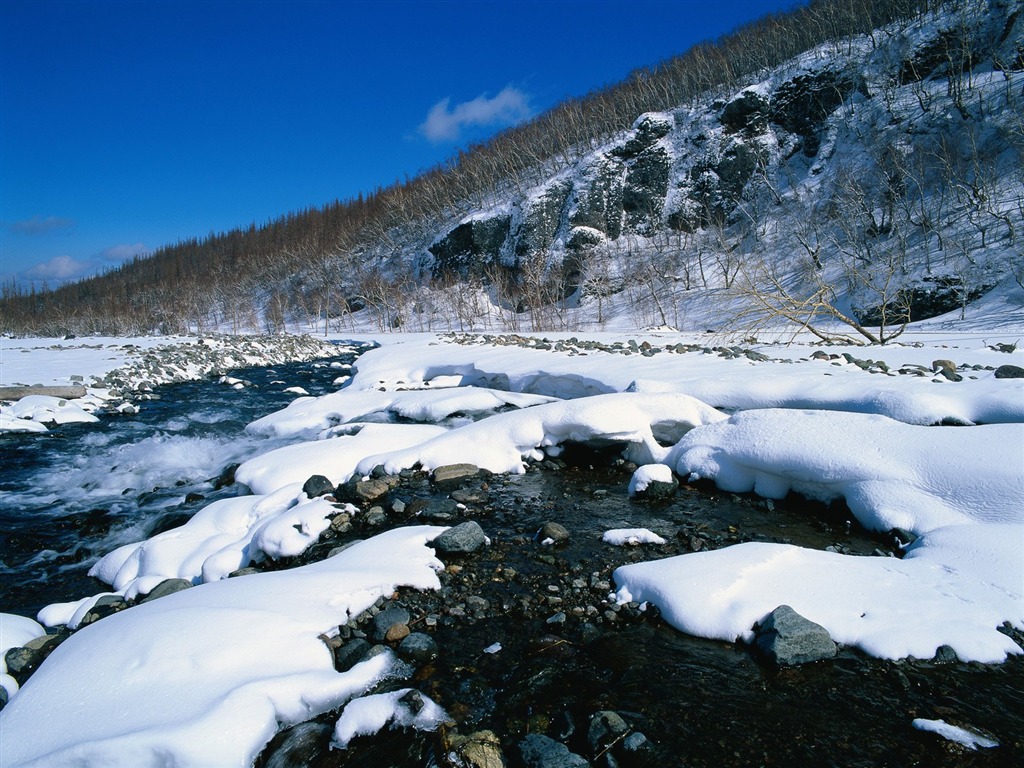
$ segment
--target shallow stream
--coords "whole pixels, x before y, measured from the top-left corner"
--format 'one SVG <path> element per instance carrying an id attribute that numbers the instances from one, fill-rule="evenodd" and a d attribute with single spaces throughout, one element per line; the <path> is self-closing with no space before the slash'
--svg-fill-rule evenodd
<path id="1" fill-rule="evenodd" d="M 409 473 L 387 499 L 403 501 L 405 512 L 389 511 L 385 520 L 321 542 L 294 563 L 266 563 L 269 569 L 320 558 L 344 540 L 411 523 L 478 521 L 493 543 L 481 553 L 448 562 L 440 593 L 399 592 L 392 601 L 409 609 L 415 630 L 431 633 L 441 649 L 437 659 L 419 667 L 410 683 L 445 707 L 457 725 L 439 734 L 391 734 L 356 739 L 346 751 L 327 748 L 325 726 L 301 764 L 312 766 L 443 766 L 454 733 L 494 731 L 511 766 L 520 766 L 516 745 L 527 733 L 544 732 L 601 765 L 955 766 L 1024 765 L 1024 664 L 1019 657 L 999 666 L 928 661 L 878 661 L 846 648 L 833 660 L 780 671 L 764 663 L 743 645 L 687 637 L 667 627 L 654 610 L 642 611 L 609 602 L 612 570 L 618 565 L 748 541 L 777 541 L 865 556 L 892 556 L 898 551 L 891 539 L 859 529 L 841 504 L 826 507 L 794 497 L 775 502 L 718 492 L 712 485 L 686 486 L 665 502 L 636 502 L 626 494 L 631 467 L 611 452 L 571 445 L 560 458 L 532 465 L 526 475 L 482 477 L 462 489 L 460 506 L 421 475 Z M 105 416 L 102 425 L 68 425 L 41 436 L 0 435 L 4 458 L 0 487 L 0 611 L 32 615 L 48 603 L 79 598 L 104 588 L 85 574 L 95 559 L 116 547 L 182 523 L 211 500 L 240 492 L 236 485 L 216 486 L 223 468 L 276 445 L 244 433 L 246 423 L 286 405 L 296 396 L 284 388 L 300 385 L 314 395 L 333 390 L 339 371 L 324 361 L 235 373 L 252 384 L 238 390 L 212 381 L 166 386 L 134 416 Z M 625 754 L 618 747 L 595 758 L 586 740 L 590 718 L 606 709 L 617 712 L 648 740 L 645 749 Z M 1002 746 L 974 753 L 910 726 L 916 717 L 942 719 L 991 733 Z M 603 530 L 646 527 L 665 537 L 666 545 L 620 548 L 601 543 Z M 558 522 L 571 533 L 564 546 L 542 546 L 535 534 L 545 522 Z"/>

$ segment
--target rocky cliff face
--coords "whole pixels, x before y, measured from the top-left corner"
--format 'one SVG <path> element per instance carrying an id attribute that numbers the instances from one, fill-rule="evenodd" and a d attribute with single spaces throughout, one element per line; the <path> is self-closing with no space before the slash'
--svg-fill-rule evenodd
<path id="1" fill-rule="evenodd" d="M 773 88 L 758 86 L 742 90 L 727 100 L 717 100 L 699 109 L 682 109 L 674 113 L 647 113 L 638 118 L 630 131 L 608 145 L 582 159 L 574 168 L 510 201 L 497 210 L 474 214 L 441 234 L 428 250 L 434 256 L 434 276 L 478 274 L 493 262 L 512 268 L 539 254 L 578 254 L 624 235 L 650 236 L 666 228 L 691 233 L 704 226 L 727 222 L 753 175 L 769 163 L 772 149 L 783 145 L 812 159 L 819 151 L 827 119 L 855 94 L 865 95 L 865 84 L 861 75 L 827 66 L 782 80 Z"/>

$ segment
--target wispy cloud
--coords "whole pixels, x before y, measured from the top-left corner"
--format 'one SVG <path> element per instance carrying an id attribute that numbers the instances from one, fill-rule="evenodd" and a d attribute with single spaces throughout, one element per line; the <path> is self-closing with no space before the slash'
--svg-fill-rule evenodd
<path id="1" fill-rule="evenodd" d="M 137 255 L 146 253 L 148 249 L 142 242 L 133 244 L 120 244 L 109 247 L 87 258 L 77 259 L 68 255 L 60 255 L 35 265 L 23 271 L 19 277 L 28 282 L 38 283 L 44 281 L 57 284 L 77 280 L 94 275 L 104 269 L 110 268 L 111 264 L 118 264 Z"/>
<path id="2" fill-rule="evenodd" d="M 24 274 L 29 280 L 36 281 L 45 280 L 59 282 L 78 279 L 91 273 L 95 268 L 95 262 L 91 260 L 77 260 L 67 255 L 60 255 L 25 270 Z"/>
<path id="3" fill-rule="evenodd" d="M 138 255 L 145 253 L 147 249 L 143 243 L 137 243 L 133 244 L 119 244 L 105 249 L 97 255 L 102 261 L 119 263 Z"/>
<path id="4" fill-rule="evenodd" d="M 532 114 L 527 94 L 512 86 L 507 86 L 492 98 L 483 94 L 472 100 L 452 105 L 450 98 L 445 98 L 434 105 L 429 111 L 426 119 L 419 127 L 420 133 L 430 141 L 434 143 L 457 140 L 461 137 L 463 129 L 473 127 L 504 127 L 513 125 L 529 118 Z"/>
<path id="5" fill-rule="evenodd" d="M 12 222 L 8 228 L 15 233 L 27 235 L 39 235 L 72 228 L 74 224 L 73 220 L 67 218 L 52 216 L 45 217 L 37 215 L 28 219 Z"/>

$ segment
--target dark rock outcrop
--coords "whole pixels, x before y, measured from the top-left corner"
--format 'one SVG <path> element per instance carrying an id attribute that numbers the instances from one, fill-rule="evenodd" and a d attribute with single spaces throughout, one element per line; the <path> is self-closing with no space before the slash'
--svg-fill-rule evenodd
<path id="1" fill-rule="evenodd" d="M 509 231 L 511 219 L 508 215 L 491 218 L 481 218 L 461 223 L 428 248 L 435 258 L 433 272 L 435 276 L 458 276 L 463 278 L 480 273 L 483 265 L 496 259 Z"/>
<path id="2" fill-rule="evenodd" d="M 580 184 L 574 189 L 572 201 L 571 226 L 588 227 L 602 232 L 611 239 L 617 239 L 622 231 L 622 201 L 625 170 L 625 164 L 617 158 L 599 155 L 590 162 L 583 170 Z"/>
<path id="3" fill-rule="evenodd" d="M 829 68 L 796 76 L 778 87 L 771 98 L 769 116 L 770 121 L 787 131 L 802 136 L 802 150 L 807 157 L 815 157 L 821 144 L 818 134 L 824 120 L 854 91 L 864 89 L 864 83 L 847 74 Z"/>
<path id="4" fill-rule="evenodd" d="M 735 133 L 755 134 L 763 131 L 768 127 L 769 111 L 769 104 L 767 100 L 755 91 L 746 90 L 741 92 L 726 104 L 719 120 L 728 132 Z"/>
<path id="5" fill-rule="evenodd" d="M 550 183 L 541 192 L 522 204 L 522 218 L 512 235 L 514 242 L 514 250 L 517 260 L 538 252 L 543 252 L 552 246 L 561 223 L 564 208 L 572 190 L 572 183 L 564 178 Z"/>

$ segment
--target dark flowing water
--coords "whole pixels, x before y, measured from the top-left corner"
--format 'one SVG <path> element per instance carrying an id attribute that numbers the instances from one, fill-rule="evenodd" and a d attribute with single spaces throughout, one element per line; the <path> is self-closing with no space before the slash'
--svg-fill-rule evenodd
<path id="1" fill-rule="evenodd" d="M 328 749 L 325 735 L 338 713 L 325 714 L 319 745 L 298 766 L 443 766 L 454 735 L 487 729 L 495 732 L 511 765 L 520 766 L 516 744 L 529 733 L 545 733 L 601 765 L 772 766 L 1007 766 L 1024 764 L 1024 665 L 1019 657 L 997 666 L 912 660 L 884 662 L 844 648 L 836 659 L 792 669 L 774 669 L 741 645 L 688 637 L 667 627 L 654 610 L 643 612 L 610 604 L 611 574 L 617 565 L 747 541 L 778 541 L 872 557 L 894 552 L 891 540 L 859 529 L 842 505 L 826 507 L 793 497 L 777 502 L 721 493 L 709 485 L 682 488 L 672 499 L 654 503 L 631 501 L 626 492 L 630 468 L 611 451 L 572 446 L 558 459 L 531 466 L 525 475 L 482 479 L 463 489 L 461 507 L 422 476 L 410 472 L 386 502 L 403 501 L 405 513 L 388 512 L 386 522 L 323 541 L 293 563 L 266 563 L 272 569 L 318 559 L 347 538 L 364 537 L 389 526 L 477 519 L 493 542 L 484 552 L 448 563 L 439 593 L 400 592 L 394 599 L 413 613 L 415 629 L 431 633 L 441 649 L 437 659 L 420 667 L 410 684 L 432 697 L 452 715 L 456 725 L 437 734 L 395 733 L 356 739 L 347 750 Z M 106 416 L 102 425 L 68 425 L 43 436 L 0 436 L 4 459 L 0 492 L 0 611 L 32 615 L 45 604 L 93 594 L 104 586 L 85 575 L 90 564 L 111 549 L 181 523 L 212 500 L 239 490 L 213 482 L 225 466 L 276 445 L 244 434 L 245 424 L 292 401 L 286 387 L 300 385 L 314 395 L 333 390 L 339 371 L 319 362 L 238 372 L 253 385 L 239 391 L 210 381 L 164 387 L 136 416 Z M 645 750 L 626 754 L 618 748 L 595 758 L 586 738 L 591 717 L 612 709 L 649 740 Z M 991 732 L 1002 745 L 972 753 L 910 726 L 915 717 L 945 720 Z M 666 537 L 667 545 L 619 549 L 600 542 L 604 529 L 645 526 Z M 548 521 L 559 522 L 573 534 L 563 547 L 541 547 L 534 534 Z M 483 652 L 496 642 L 502 651 Z"/>
<path id="2" fill-rule="evenodd" d="M 299 385 L 314 396 L 338 389 L 332 382 L 347 371 L 330 365 L 349 365 L 356 357 L 349 352 L 333 359 L 235 371 L 232 376 L 250 383 L 240 390 L 212 379 L 158 387 L 156 399 L 142 402 L 136 415 L 101 414 L 101 423 L 52 426 L 47 434 L 0 433 L 0 611 L 32 616 L 46 604 L 92 595 L 108 587 L 86 576 L 88 569 L 98 558 L 123 544 L 138 541 L 180 524 L 212 500 L 238 493 L 235 487 L 216 488 L 216 480 L 225 467 L 276 446 L 274 441 L 245 434 L 244 429 L 249 422 L 286 406 L 298 396 L 283 390 Z"/>

